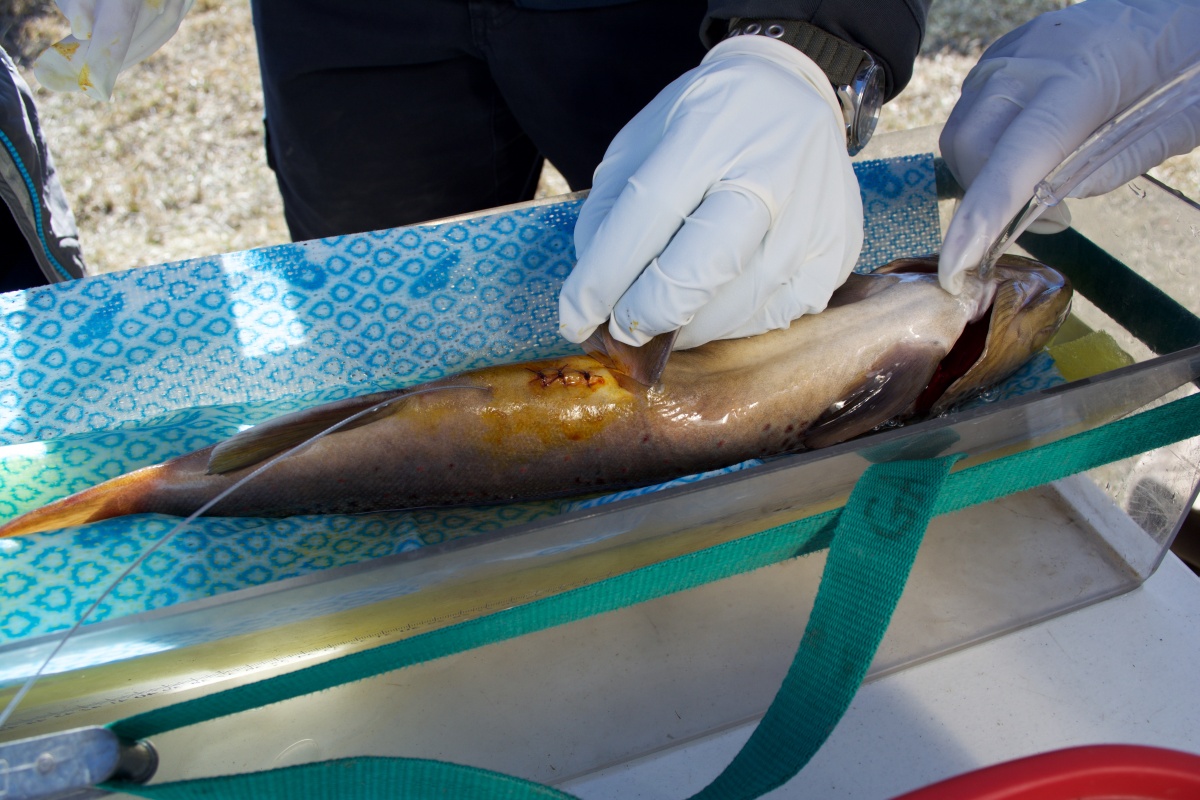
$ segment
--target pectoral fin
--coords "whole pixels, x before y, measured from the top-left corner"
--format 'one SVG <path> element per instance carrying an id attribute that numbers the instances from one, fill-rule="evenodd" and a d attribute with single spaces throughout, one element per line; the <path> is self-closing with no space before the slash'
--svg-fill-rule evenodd
<path id="1" fill-rule="evenodd" d="M 207 468 L 208 474 L 221 474 L 257 464 L 277 454 L 302 443 L 333 426 L 363 411 L 372 410 L 344 426 L 342 430 L 360 427 L 390 414 L 394 403 L 404 398 L 409 392 L 398 390 L 360 396 L 284 415 L 259 424 L 237 434 L 214 447 Z"/>
<path id="2" fill-rule="evenodd" d="M 908 411 L 930 379 L 941 355 L 932 348 L 906 343 L 897 345 L 886 352 L 859 381 L 850 388 L 845 397 L 827 408 L 805 433 L 803 443 L 808 448 L 824 447 L 844 441 L 867 432 L 890 419 Z"/>
<path id="3" fill-rule="evenodd" d="M 641 347 L 635 347 L 616 340 L 609 333 L 606 324 L 600 326 L 581 345 L 586 353 L 612 369 L 627 375 L 648 388 L 657 383 L 665 367 L 673 345 L 678 335 L 679 330 L 657 335 Z"/>

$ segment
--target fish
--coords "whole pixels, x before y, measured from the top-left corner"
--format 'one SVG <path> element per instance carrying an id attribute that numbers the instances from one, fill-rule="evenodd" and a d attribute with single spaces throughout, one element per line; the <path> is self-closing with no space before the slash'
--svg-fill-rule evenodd
<path id="1" fill-rule="evenodd" d="M 871 274 L 851 275 L 822 312 L 802 317 L 785 328 L 742 339 L 719 340 L 671 354 L 654 385 L 642 386 L 600 351 L 473 370 L 406 389 L 374 393 L 288 414 L 252 427 L 219 444 L 123 475 L 20 516 L 0 527 L 0 537 L 54 530 L 124 515 L 151 513 L 187 516 L 206 506 L 209 515 L 271 517 L 492 504 L 611 491 L 656 483 L 745 461 L 824 447 L 866 434 L 887 422 L 934 416 L 1014 372 L 1049 341 L 1070 310 L 1071 288 L 1063 275 L 1041 263 L 1009 254 L 985 278 L 974 276 L 960 295 L 947 294 L 936 282 L 936 256 L 897 261 Z M 222 493 L 281 453 L 289 454 L 213 504 Z M 310 442 L 332 425 L 338 428 Z"/>

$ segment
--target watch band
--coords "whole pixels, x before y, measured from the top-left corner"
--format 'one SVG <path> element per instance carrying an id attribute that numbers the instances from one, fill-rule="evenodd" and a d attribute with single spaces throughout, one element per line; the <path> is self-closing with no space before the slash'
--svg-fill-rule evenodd
<path id="1" fill-rule="evenodd" d="M 811 24 L 800 20 L 733 18 L 730 23 L 728 37 L 740 35 L 765 35 L 791 45 L 807 55 L 823 70 L 835 87 L 851 84 L 865 61 L 871 60 L 866 51 Z"/>

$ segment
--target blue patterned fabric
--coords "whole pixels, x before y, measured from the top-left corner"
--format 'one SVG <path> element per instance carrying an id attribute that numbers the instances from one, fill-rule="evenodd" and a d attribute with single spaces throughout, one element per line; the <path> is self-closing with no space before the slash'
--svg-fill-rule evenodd
<path id="1" fill-rule="evenodd" d="M 481 366 L 577 352 L 557 335 L 557 293 L 574 260 L 571 233 L 581 200 L 571 200 L 456 221 L 273 247 L 96 277 L 0 297 L 0 520 L 123 473 L 212 444 L 245 427 L 284 412 L 362 393 L 406 386 Z M 596 502 L 595 498 L 483 508 L 280 519 L 202 519 L 148 557 L 102 604 L 94 620 L 123 616 L 536 520 Z M 0 540 L 0 644 L 67 628 L 116 576 L 175 527 L 177 519 L 140 515 L 57 532 Z M 933 252 L 940 241 L 932 156 L 856 164 L 867 214 L 866 241 L 858 269 L 866 272 L 898 256 Z M 1046 379 L 1044 370 L 1021 379 L 1025 391 Z"/>

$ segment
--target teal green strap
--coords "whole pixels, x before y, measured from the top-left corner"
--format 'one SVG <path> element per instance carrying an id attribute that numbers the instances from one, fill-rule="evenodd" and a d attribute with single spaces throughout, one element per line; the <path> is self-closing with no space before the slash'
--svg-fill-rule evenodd
<path id="1" fill-rule="evenodd" d="M 793 663 L 770 709 L 743 750 L 717 779 L 696 797 L 713 798 L 755 797 L 787 781 L 811 758 L 841 718 L 867 671 L 903 589 L 924 532 L 955 457 L 925 461 L 893 462 L 870 467 L 859 481 L 839 519 L 809 623 Z M 106 787 L 160 800 L 278 797 L 304 798 L 388 796 L 392 797 L 531 798 L 568 797 L 543 786 L 496 773 L 451 763 L 408 759 L 348 759 L 285 769 L 148 786 L 113 784 Z"/>
<path id="2" fill-rule="evenodd" d="M 106 784 L 104 788 L 159 800 L 457 800 L 468 798 L 492 800 L 572 800 L 573 796 L 541 784 L 482 769 L 432 760 L 372 757 L 360 757 L 319 762 L 253 773 L 230 775 L 145 786 L 118 783 Z"/>
<path id="3" fill-rule="evenodd" d="M 774 701 L 742 750 L 713 782 L 694 797 L 709 800 L 758 797 L 790 780 L 816 753 L 845 712 L 867 672 L 900 597 L 955 456 L 924 461 L 898 461 L 870 467 L 854 489 L 842 513 L 829 553 L 811 615 L 795 658 Z"/>
<path id="4" fill-rule="evenodd" d="M 962 470 L 952 475 L 946 489 L 942 494 L 935 513 L 940 515 L 1038 486 L 1200 435 L 1200 394 L 1192 394 L 1164 405 L 1067 438 Z"/>
<path id="5" fill-rule="evenodd" d="M 168 731 L 333 687 L 387 672 L 628 606 L 786 560 L 790 557 L 828 547 L 840 510 L 835 510 L 733 541 L 657 563 L 594 583 L 443 628 L 270 678 L 145 712 L 109 725 L 120 737 L 134 741 Z"/>

